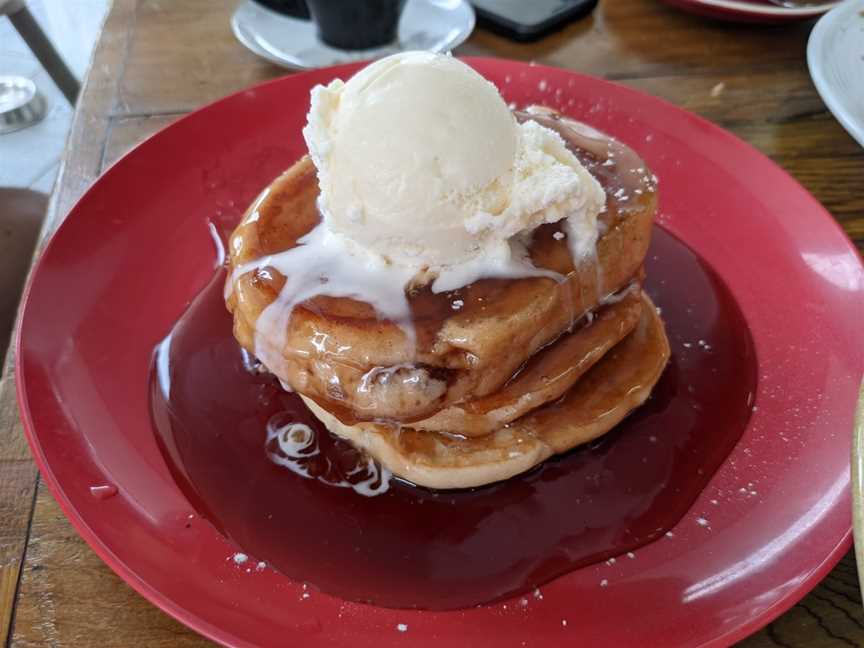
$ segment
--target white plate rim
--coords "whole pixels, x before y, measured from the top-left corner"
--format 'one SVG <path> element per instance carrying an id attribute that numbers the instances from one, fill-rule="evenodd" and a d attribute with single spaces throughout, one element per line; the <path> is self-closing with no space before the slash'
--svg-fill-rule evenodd
<path id="1" fill-rule="evenodd" d="M 292 19 L 255 3 L 251 0 L 243 0 L 232 15 L 230 22 L 232 31 L 236 39 L 245 47 L 255 54 L 281 67 L 298 71 L 316 69 L 320 66 L 304 64 L 302 60 L 296 57 L 289 60 L 269 51 L 253 40 L 249 39 L 241 26 L 241 17 L 244 12 L 249 10 L 250 6 L 256 10 L 268 13 L 281 20 Z M 476 13 L 468 0 L 451 0 L 454 9 L 458 7 L 466 13 L 467 19 L 461 26 L 457 35 L 451 38 L 441 47 L 435 49 L 435 53 L 452 50 L 466 40 L 474 31 L 476 24 Z M 366 57 L 363 50 L 358 50 L 356 56 L 330 62 L 326 67 L 368 59 L 375 59 L 381 48 L 372 48 L 366 51 Z M 408 0 L 415 2 L 429 2 L 435 0 Z M 391 48 L 395 51 L 402 51 L 401 47 Z"/>
<path id="2" fill-rule="evenodd" d="M 846 19 L 851 18 L 847 14 L 857 10 L 864 11 L 864 2 L 859 3 L 858 0 L 848 0 L 841 3 L 819 20 L 812 31 L 807 44 L 807 59 L 809 71 L 814 84 L 820 96 L 830 111 L 851 136 L 862 146 L 864 146 L 864 121 L 858 121 L 850 115 L 840 95 L 835 92 L 833 85 L 829 82 L 825 73 L 825 62 L 821 54 L 824 46 Z M 864 84 L 864 75 L 861 76 L 862 84 Z"/>

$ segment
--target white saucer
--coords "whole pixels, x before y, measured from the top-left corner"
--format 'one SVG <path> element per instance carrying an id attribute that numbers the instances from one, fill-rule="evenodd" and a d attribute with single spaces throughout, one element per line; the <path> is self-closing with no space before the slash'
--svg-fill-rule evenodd
<path id="1" fill-rule="evenodd" d="M 435 52 L 448 51 L 463 42 L 471 33 L 475 24 L 474 11 L 466 0 L 408 0 L 400 20 L 397 42 L 383 47 L 352 51 L 340 50 L 323 44 L 317 37 L 315 22 L 292 18 L 270 10 L 249 0 L 244 0 L 232 16 L 231 25 L 236 38 L 252 52 L 274 63 L 285 67 L 307 69 L 329 66 L 359 60 L 374 59 L 405 50 L 427 50 Z"/>
<path id="2" fill-rule="evenodd" d="M 821 18 L 814 28 L 808 41 L 807 56 L 810 73 L 815 86 L 826 105 L 851 136 L 864 146 L 864 0 L 847 0 Z"/>

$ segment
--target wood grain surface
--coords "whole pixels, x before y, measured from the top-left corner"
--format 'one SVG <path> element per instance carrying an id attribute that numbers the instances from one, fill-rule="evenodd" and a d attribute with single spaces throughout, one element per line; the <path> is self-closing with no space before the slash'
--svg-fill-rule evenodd
<path id="1" fill-rule="evenodd" d="M 737 134 L 783 166 L 827 207 L 861 249 L 864 243 L 864 152 L 836 122 L 813 89 L 805 64 L 805 46 L 812 22 L 776 27 L 731 25 L 687 15 L 654 0 L 602 0 L 594 15 L 534 44 L 517 44 L 478 29 L 456 54 L 504 57 L 553 65 L 608 78 L 661 97 L 704 116 Z M 244 50 L 233 38 L 227 21 L 238 0 L 114 0 L 76 111 L 65 159 L 44 226 L 44 240 L 98 175 L 139 141 L 196 107 L 252 84 L 287 73 Z M 209 644 L 149 604 L 110 571 L 75 533 L 44 486 L 39 483 L 17 414 L 10 351 L 0 381 L 0 640 L 10 646 L 193 646 Z M 812 593 L 769 626 L 740 644 L 746 648 L 864 646 L 864 612 L 851 551 Z"/>

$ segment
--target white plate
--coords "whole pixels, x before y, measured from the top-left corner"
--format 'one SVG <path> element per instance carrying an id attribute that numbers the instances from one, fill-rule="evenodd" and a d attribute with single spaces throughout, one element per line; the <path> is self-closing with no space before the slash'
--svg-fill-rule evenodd
<path id="1" fill-rule="evenodd" d="M 396 43 L 376 48 L 351 51 L 337 49 L 324 44 L 318 39 L 314 22 L 292 18 L 265 8 L 249 0 L 245 0 L 233 14 L 231 24 L 234 34 L 242 44 L 256 54 L 278 65 L 293 68 L 310 69 L 361 60 L 380 58 L 400 51 L 411 50 L 448 51 L 463 42 L 471 33 L 475 24 L 474 11 L 466 0 L 408 0 L 401 16 Z"/>
<path id="2" fill-rule="evenodd" d="M 821 18 L 811 33 L 807 50 L 808 65 L 813 82 L 826 105 L 851 136 L 864 146 L 864 0 L 847 0 Z"/>

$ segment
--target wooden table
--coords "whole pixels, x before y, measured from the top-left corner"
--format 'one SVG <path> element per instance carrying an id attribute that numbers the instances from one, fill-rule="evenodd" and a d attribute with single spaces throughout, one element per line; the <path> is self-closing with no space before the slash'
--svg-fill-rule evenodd
<path id="1" fill-rule="evenodd" d="M 721 124 L 769 155 L 800 181 L 830 210 L 861 248 L 864 239 L 864 151 L 841 129 L 813 89 L 805 64 L 805 46 L 811 24 L 770 27 L 726 25 L 682 14 L 654 0 L 604 0 L 593 16 L 535 44 L 516 44 L 479 30 L 456 53 L 530 60 L 607 77 L 669 100 Z M 93 180 L 119 156 L 147 136 L 200 105 L 285 71 L 254 57 L 234 40 L 227 21 L 238 0 L 114 0 L 79 103 L 63 166 L 47 216 L 45 234 L 50 234 Z M 146 602 L 109 570 L 74 532 L 38 476 L 26 445 L 16 411 L 11 352 L 0 385 L 0 639 L 14 646 L 196 646 L 208 643 Z M 851 552 L 809 596 L 761 632 L 740 644 L 749 648 L 768 646 L 864 646 L 864 614 Z"/>

